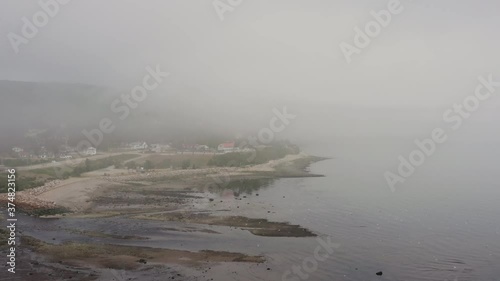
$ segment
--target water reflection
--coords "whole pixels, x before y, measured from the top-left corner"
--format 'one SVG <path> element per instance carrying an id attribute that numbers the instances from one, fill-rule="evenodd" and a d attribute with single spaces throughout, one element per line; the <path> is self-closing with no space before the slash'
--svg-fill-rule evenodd
<path id="1" fill-rule="evenodd" d="M 209 192 L 223 196 L 229 193 L 236 197 L 240 196 L 241 194 L 245 194 L 249 195 L 261 189 L 265 189 L 272 185 L 275 181 L 275 179 L 269 178 L 263 179 L 242 179 L 234 180 L 230 181 L 226 184 L 213 185 L 208 188 Z"/>

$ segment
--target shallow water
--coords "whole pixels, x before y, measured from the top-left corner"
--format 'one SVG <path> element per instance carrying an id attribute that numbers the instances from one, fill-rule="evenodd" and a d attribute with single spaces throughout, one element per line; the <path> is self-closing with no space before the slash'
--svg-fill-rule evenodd
<path id="1" fill-rule="evenodd" d="M 365 141 L 332 143 L 328 148 L 316 147 L 308 149 L 313 153 L 337 158 L 313 164 L 311 170 L 315 173 L 325 174 L 325 178 L 281 179 L 262 193 L 258 200 L 270 200 L 278 211 L 270 216 L 271 219 L 284 220 L 300 224 L 322 235 L 328 235 L 335 242 L 341 245 L 337 252 L 326 261 L 318 263 L 318 269 L 309 274 L 308 280 L 500 280 L 500 184 L 498 177 L 500 170 L 498 149 L 490 149 L 471 143 L 451 143 L 439 149 L 433 157 L 428 159 L 404 184 L 397 186 L 396 191 L 392 193 L 385 181 L 383 174 L 388 168 L 393 170 L 398 163 L 397 156 L 413 151 L 412 143 L 401 141 L 395 144 L 385 141 L 378 144 L 376 150 L 370 149 L 373 145 L 370 140 Z M 272 254 L 276 265 L 283 268 L 302 263 L 305 258 L 312 256 L 314 248 L 299 242 L 289 244 L 286 253 Z M 384 271 L 381 278 L 374 274 L 379 271 Z"/>

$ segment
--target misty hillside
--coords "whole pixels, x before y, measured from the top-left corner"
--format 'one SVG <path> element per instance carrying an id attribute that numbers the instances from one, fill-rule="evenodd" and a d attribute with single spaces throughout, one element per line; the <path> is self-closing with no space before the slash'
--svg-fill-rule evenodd
<path id="1" fill-rule="evenodd" d="M 107 135 L 104 142 L 113 142 L 143 140 L 149 141 L 170 140 L 174 138 L 187 138 L 191 140 L 216 137 L 222 139 L 249 131 L 250 124 L 266 124 L 270 117 L 271 111 L 259 114 L 259 107 L 254 103 L 252 107 L 248 101 L 234 101 L 230 99 L 214 99 L 192 90 L 187 94 L 174 93 L 152 95 L 133 109 L 129 108 L 129 114 L 122 121 L 119 117 L 123 112 L 115 112 L 111 110 L 112 103 L 128 92 L 104 87 L 82 84 L 47 83 L 10 81 L 0 81 L 0 97 L 3 101 L 0 116 L 1 120 L 13 120 L 9 122 L 1 122 L 0 127 L 2 133 L 0 137 L 0 150 L 8 149 L 17 144 L 22 145 L 26 134 L 31 130 L 48 130 L 50 135 L 60 137 L 68 137 L 71 144 L 77 142 L 83 137 L 82 130 L 90 130 L 98 128 L 100 120 L 104 118 L 110 118 L 116 127 L 112 134 Z M 232 113 L 235 118 L 224 118 L 223 114 Z M 125 105 L 120 100 L 119 105 Z"/>
<path id="2" fill-rule="evenodd" d="M 16 118 L 17 129 L 35 128 L 66 124 L 77 125 L 85 124 L 94 116 L 89 112 L 98 113 L 105 111 L 105 103 L 111 100 L 111 90 L 88 85 L 79 84 L 41 83 L 26 82 L 0 81 L 0 96 L 4 101 L 8 101 L 8 106 L 5 106 L 1 113 L 1 117 L 12 116 L 18 116 L 22 115 L 23 118 Z M 9 124 L 2 123 L 1 126 L 6 126 L 10 127 Z"/>
<path id="3" fill-rule="evenodd" d="M 176 130 L 179 118 L 174 118 L 174 114 L 165 110 L 160 110 L 150 107 L 138 107 L 130 111 L 130 115 L 122 121 L 118 118 L 119 114 L 113 112 L 110 107 L 113 101 L 124 93 L 117 90 L 84 84 L 40 83 L 34 82 L 0 81 L 0 96 L 3 104 L 0 116 L 1 120 L 13 120 L 9 122 L 1 122 L 0 127 L 2 133 L 0 137 L 1 149 L 3 150 L 23 141 L 25 135 L 30 129 L 49 130 L 51 135 L 69 137 L 70 141 L 82 138 L 82 129 L 91 130 L 99 127 L 99 121 L 103 118 L 110 118 L 116 126 L 115 132 L 105 140 L 114 140 L 118 141 L 122 138 L 131 139 L 146 139 L 171 137 L 186 130 Z M 183 116 L 185 121 L 188 116 Z"/>
<path id="4" fill-rule="evenodd" d="M 426 135 L 429 127 L 438 125 L 447 106 L 431 108 L 409 107 L 396 108 L 386 107 L 372 107 L 345 105 L 333 105 L 327 102 L 313 105 L 315 99 L 298 101 L 293 98 L 278 101 L 266 101 L 258 95 L 233 96 L 229 95 L 216 96 L 207 94 L 203 89 L 186 86 L 175 90 L 167 89 L 158 89 L 136 107 L 130 110 L 130 114 L 121 121 L 120 114 L 112 111 L 111 106 L 115 100 L 120 101 L 120 97 L 130 91 L 83 84 L 0 81 L 0 96 L 2 100 L 0 114 L 0 119 L 12 121 L 0 123 L 0 150 L 4 151 L 15 145 L 23 145 L 26 133 L 33 129 L 48 130 L 51 136 L 68 137 L 70 144 L 75 144 L 83 138 L 82 130 L 92 130 L 98 128 L 100 120 L 107 118 L 111 119 L 116 127 L 112 134 L 107 135 L 102 144 L 143 140 L 150 142 L 178 139 L 190 142 L 215 138 L 218 140 L 231 139 L 237 136 L 255 136 L 261 129 L 269 126 L 273 108 L 281 109 L 286 106 L 289 112 L 298 116 L 284 131 L 277 135 L 278 138 L 290 138 L 297 141 L 314 139 L 320 141 L 334 135 L 355 135 L 364 136 L 383 133 L 390 135 L 401 134 L 421 137 Z M 478 114 L 468 122 L 480 124 L 489 123 L 496 119 L 490 116 L 496 114 L 495 103 L 486 104 L 482 114 Z M 495 130 L 481 130 L 481 126 L 472 124 L 462 130 L 471 137 L 483 134 L 490 138 L 499 138 Z M 320 126 L 322 130 L 315 130 L 316 126 Z"/>

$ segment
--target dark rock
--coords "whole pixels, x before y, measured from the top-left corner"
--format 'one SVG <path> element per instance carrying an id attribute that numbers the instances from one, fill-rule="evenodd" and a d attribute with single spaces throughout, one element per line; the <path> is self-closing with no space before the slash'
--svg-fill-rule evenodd
<path id="1" fill-rule="evenodd" d="M 382 273 L 384 272 L 380 271 L 376 273 L 377 276 L 381 276 L 384 274 Z"/>

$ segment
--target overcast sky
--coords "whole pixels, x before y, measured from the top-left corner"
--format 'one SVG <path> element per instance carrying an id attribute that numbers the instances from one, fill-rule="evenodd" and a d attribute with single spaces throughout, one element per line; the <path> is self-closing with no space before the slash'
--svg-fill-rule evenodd
<path id="1" fill-rule="evenodd" d="M 244 0 L 230 12 L 224 13 L 224 21 L 220 19 L 211 1 L 161 0 L 75 0 L 60 7 L 60 11 L 27 43 L 19 46 L 19 53 L 15 54 L 8 38 L 9 33 L 21 34 L 23 16 L 30 19 L 40 8 L 38 1 L 18 0 L 3 0 L 0 12 L 0 80 L 76 82 L 110 86 L 126 89 L 140 83 L 147 66 L 159 65 L 172 74 L 162 86 L 162 91 L 184 94 L 192 93 L 235 99 L 258 99 L 305 105 L 301 110 L 307 111 L 307 105 L 325 105 L 362 108 L 445 108 L 473 93 L 478 76 L 492 73 L 500 81 L 500 55 L 499 18 L 500 2 L 493 0 L 476 1 L 456 0 L 401 1 L 404 10 L 393 18 L 360 54 L 352 55 L 352 63 L 348 64 L 338 44 L 344 41 L 352 45 L 356 26 L 363 28 L 373 18 L 369 11 L 387 10 L 388 0 L 351 1 L 314 0 L 292 1 Z M 499 109 L 499 98 L 481 107 Z M 489 111 L 477 120 L 489 121 L 493 113 Z M 439 114 L 428 118 L 440 119 Z"/>

